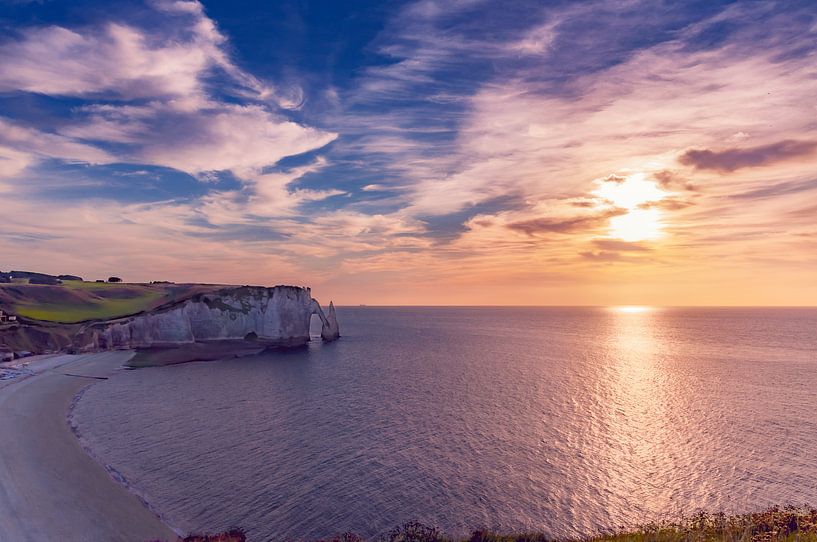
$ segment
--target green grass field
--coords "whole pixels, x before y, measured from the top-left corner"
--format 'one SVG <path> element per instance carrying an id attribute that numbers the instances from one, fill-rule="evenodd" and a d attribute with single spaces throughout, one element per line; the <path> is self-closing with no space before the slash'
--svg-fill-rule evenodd
<path id="1" fill-rule="evenodd" d="M 25 317 L 39 320 L 63 323 L 74 323 L 94 319 L 110 319 L 137 313 L 150 308 L 152 300 L 162 297 L 158 295 L 148 299 L 116 300 L 106 300 L 82 306 L 55 304 L 21 305 L 15 307 L 16 313 Z"/>
<path id="2" fill-rule="evenodd" d="M 153 308 L 168 298 L 168 290 L 160 286 L 139 284 L 119 284 L 73 281 L 66 281 L 61 285 L 56 286 L 12 284 L 2 285 L 0 293 L 5 290 L 7 294 L 6 304 L 11 312 L 23 317 L 45 321 L 63 323 L 73 323 L 95 319 L 109 319 L 131 315 Z"/>

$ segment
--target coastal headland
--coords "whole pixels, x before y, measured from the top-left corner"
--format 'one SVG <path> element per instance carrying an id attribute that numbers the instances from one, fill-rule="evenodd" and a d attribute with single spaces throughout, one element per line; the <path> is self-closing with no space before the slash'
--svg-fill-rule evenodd
<path id="1" fill-rule="evenodd" d="M 139 350 L 132 367 L 224 358 L 256 353 L 268 348 L 287 348 L 301 346 L 310 341 L 310 327 L 313 314 L 321 318 L 321 340 L 334 341 L 340 336 L 334 305 L 330 303 L 326 313 L 308 288 L 281 285 L 273 287 L 159 283 L 141 284 L 86 282 L 72 276 L 68 279 L 33 273 L 13 272 L 7 275 L 14 280 L 0 284 L 0 310 L 6 315 L 0 325 L 0 350 L 6 358 L 57 352 L 84 353 L 117 350 Z"/>
<path id="2" fill-rule="evenodd" d="M 14 271 L 0 274 L 0 413 L 0 434 L 4 435 L 0 458 L 0 540 L 27 541 L 55 540 L 70 541 L 104 540 L 117 541 L 177 540 L 177 534 L 135 495 L 127 490 L 120 475 L 94 460 L 68 419 L 73 404 L 88 386 L 122 369 L 253 355 L 268 349 L 292 348 L 308 344 L 313 315 L 320 319 L 322 341 L 333 341 L 341 336 L 333 303 L 325 313 L 309 288 L 293 286 L 234 286 L 156 282 L 148 284 L 123 283 L 119 278 L 90 282 L 73 275 L 55 276 L 31 272 Z"/>
<path id="3" fill-rule="evenodd" d="M 15 271 L 0 274 L 0 412 L 0 433 L 5 437 L 0 452 L 0 540 L 29 541 L 54 540 L 97 540 L 120 541 L 176 540 L 177 535 L 135 495 L 114 480 L 124 480 L 88 455 L 68 419 L 73 403 L 87 387 L 121 369 L 252 355 L 270 349 L 299 347 L 312 340 L 310 329 L 314 314 L 321 320 L 321 339 L 329 342 L 341 337 L 334 306 L 331 302 L 326 313 L 308 288 L 293 286 L 234 286 L 156 282 L 148 284 L 123 283 L 118 277 L 88 283 L 77 276 Z"/>

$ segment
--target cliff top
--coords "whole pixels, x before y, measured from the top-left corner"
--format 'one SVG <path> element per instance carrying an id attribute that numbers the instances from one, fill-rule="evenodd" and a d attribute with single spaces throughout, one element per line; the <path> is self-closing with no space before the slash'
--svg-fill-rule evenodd
<path id="1" fill-rule="evenodd" d="M 72 280 L 79 278 L 69 275 L 55 276 L 26 272 L 1 273 L 6 277 L 12 276 L 9 282 L 0 282 L 0 310 L 28 319 L 56 323 L 76 323 L 88 321 L 116 319 L 152 310 L 170 304 L 180 302 L 199 294 L 222 292 L 229 290 L 248 293 L 269 289 L 262 286 L 243 286 L 196 284 L 177 284 L 168 282 L 138 283 L 111 282 Z M 309 293 L 309 289 L 295 286 L 276 286 L 273 288 L 288 288 Z"/>

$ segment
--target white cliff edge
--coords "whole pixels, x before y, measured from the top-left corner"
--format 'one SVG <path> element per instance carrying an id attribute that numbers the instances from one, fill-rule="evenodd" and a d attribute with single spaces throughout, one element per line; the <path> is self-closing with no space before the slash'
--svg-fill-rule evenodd
<path id="1" fill-rule="evenodd" d="M 310 289 L 290 286 L 276 286 L 271 288 L 245 286 L 224 289 L 211 293 L 198 294 L 188 299 L 163 306 L 149 312 L 106 322 L 91 324 L 78 335 L 76 347 L 83 351 L 93 351 L 132 348 L 170 347 L 203 342 L 251 340 L 268 346 L 297 346 L 309 342 L 311 316 L 316 313 L 322 321 L 321 337 L 325 341 L 333 341 L 340 337 L 334 306 L 330 303 L 328 315 L 324 313 L 318 301 L 312 298 Z"/>

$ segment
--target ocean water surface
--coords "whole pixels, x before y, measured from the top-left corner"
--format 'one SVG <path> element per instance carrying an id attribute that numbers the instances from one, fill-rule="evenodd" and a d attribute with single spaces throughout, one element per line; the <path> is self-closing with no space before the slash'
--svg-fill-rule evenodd
<path id="1" fill-rule="evenodd" d="M 690 309 L 620 310 L 601 308 L 386 308 L 340 308 L 341 341 L 249 358 L 126 371 L 87 389 L 72 413 L 86 444 L 175 526 L 186 531 L 245 527 L 252 540 L 312 540 L 348 530 L 372 538 L 405 521 L 418 520 L 457 535 L 482 526 L 505 531 L 538 530 L 554 536 L 575 536 L 699 510 L 747 511 L 773 504 L 817 502 L 817 309 Z"/>

